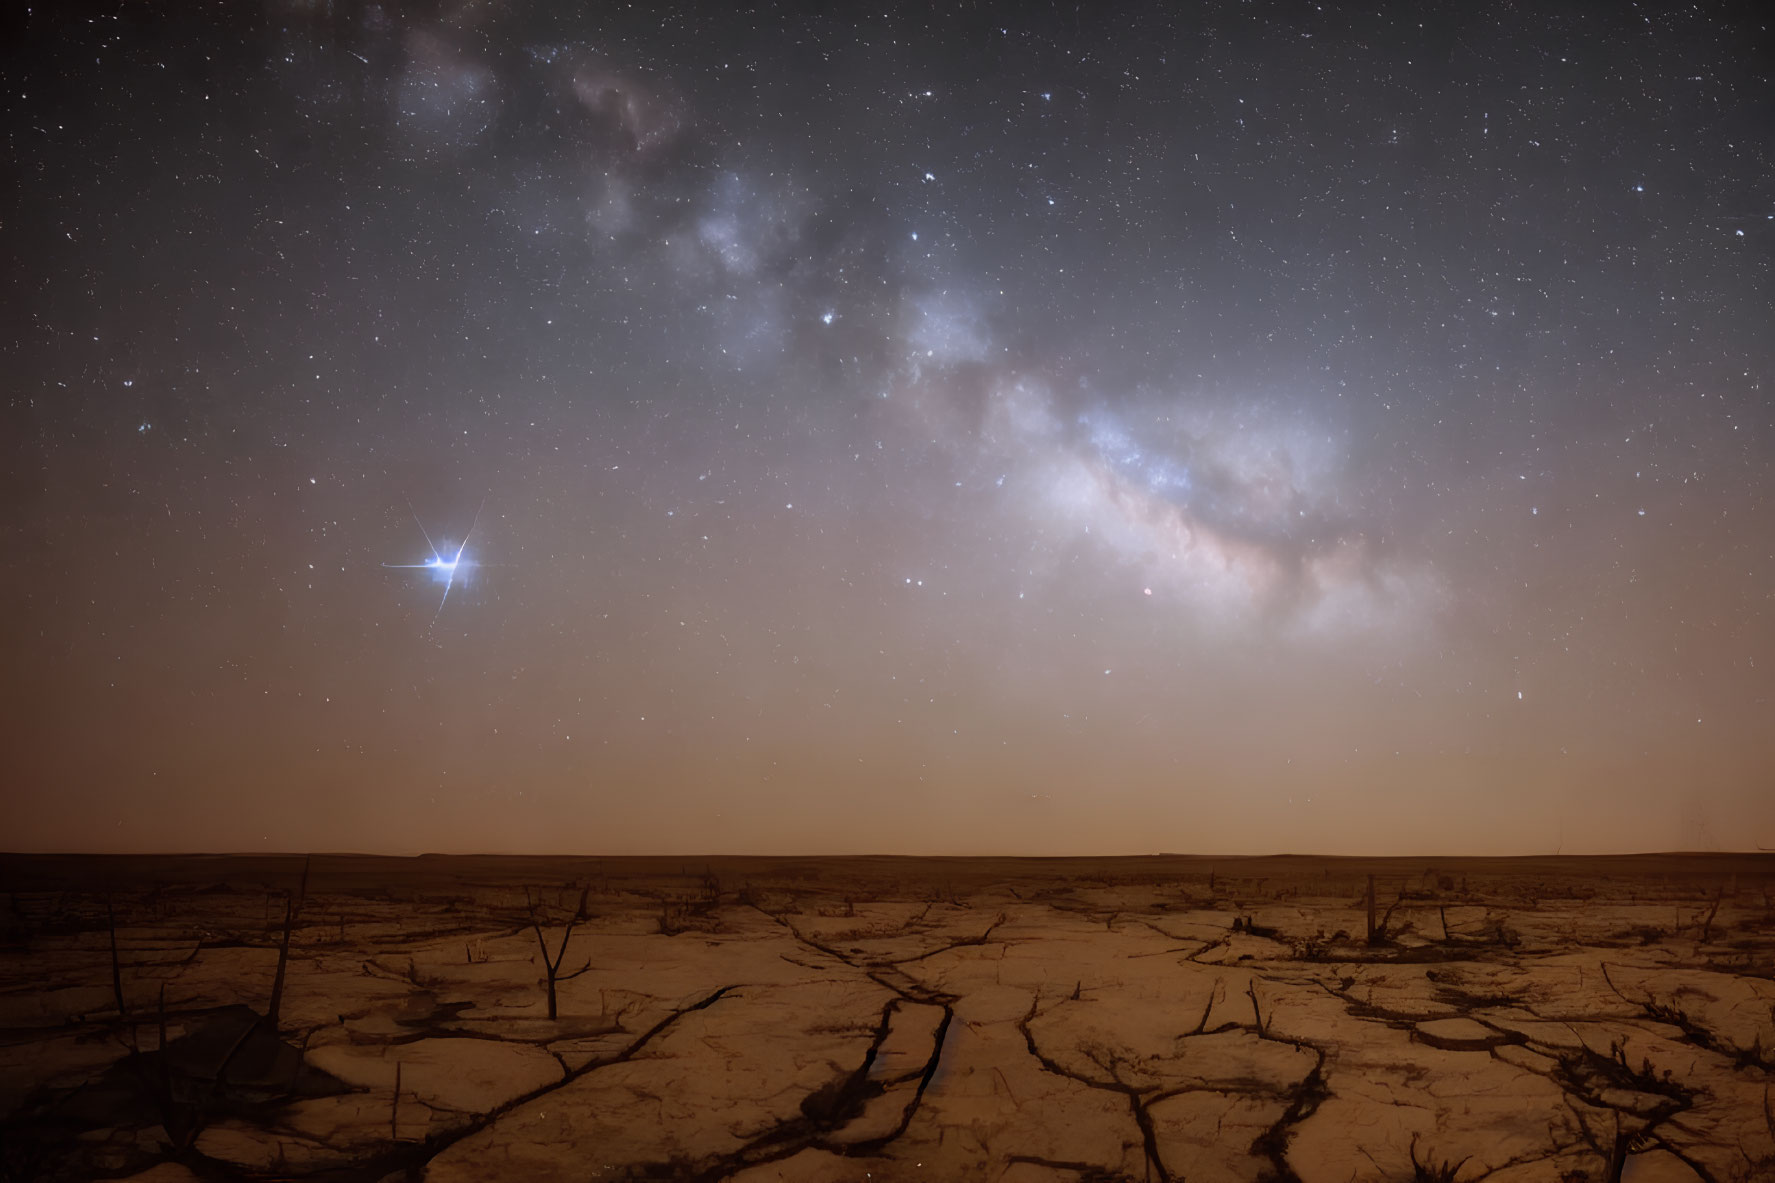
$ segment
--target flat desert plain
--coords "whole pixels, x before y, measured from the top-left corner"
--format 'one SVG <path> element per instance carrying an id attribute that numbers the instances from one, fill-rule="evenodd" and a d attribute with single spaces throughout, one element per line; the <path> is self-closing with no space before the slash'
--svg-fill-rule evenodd
<path id="1" fill-rule="evenodd" d="M 1004 859 L 65 857 L 0 855 L 0 1180 L 296 1180 L 550 1183 L 589 1180 L 1285 1181 L 1426 1180 L 1508 1183 L 1775 1179 L 1775 859 L 1740 855 L 1501 859 L 1200 858 Z"/>

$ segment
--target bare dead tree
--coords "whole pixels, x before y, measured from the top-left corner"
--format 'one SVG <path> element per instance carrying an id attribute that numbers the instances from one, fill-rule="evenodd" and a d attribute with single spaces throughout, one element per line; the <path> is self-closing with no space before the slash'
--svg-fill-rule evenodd
<path id="1" fill-rule="evenodd" d="M 1389 926 L 1393 915 L 1405 900 L 1404 889 L 1400 891 L 1395 900 L 1377 920 L 1377 910 L 1375 876 L 1371 874 L 1367 876 L 1366 903 L 1367 932 L 1366 943 L 1372 946 L 1386 944 L 1389 939 Z"/>
<path id="2" fill-rule="evenodd" d="M 536 902 L 531 896 L 530 890 L 526 887 L 526 900 L 533 929 L 538 940 L 546 975 L 547 1013 L 550 1020 L 557 1019 L 557 983 L 569 980 L 590 970 L 589 960 L 578 969 L 566 974 L 560 974 L 560 967 L 574 926 L 586 918 L 586 904 L 589 890 L 588 886 L 583 889 L 575 913 L 567 920 L 558 946 L 552 958 L 544 935 Z"/>
<path id="3" fill-rule="evenodd" d="M 265 1020 L 270 1030 L 276 1031 L 278 1023 L 285 982 L 289 948 L 296 917 L 302 905 L 308 880 L 311 856 L 305 856 L 299 886 L 294 894 L 286 897 L 286 912 L 272 994 Z"/>
<path id="4" fill-rule="evenodd" d="M 1369 945 L 1374 945 L 1378 943 L 1381 929 L 1377 928 L 1375 878 L 1374 874 L 1369 874 L 1367 878 L 1366 891 L 1366 940 Z"/>
<path id="5" fill-rule="evenodd" d="M 121 980 L 121 970 L 117 936 L 117 926 L 111 898 L 107 894 L 106 901 L 106 912 L 109 930 L 110 964 L 115 1003 L 121 1019 L 128 1017 Z"/>
<path id="6" fill-rule="evenodd" d="M 1266 1022 L 1260 1008 L 1259 1000 L 1255 988 L 1255 979 L 1248 984 L 1247 993 L 1252 1005 L 1255 1029 L 1260 1039 L 1266 1036 Z"/>
<path id="7" fill-rule="evenodd" d="M 1705 944 L 1710 940 L 1711 929 L 1722 901 L 1724 893 L 1724 886 L 1722 885 L 1716 894 L 1701 926 L 1700 941 Z"/>

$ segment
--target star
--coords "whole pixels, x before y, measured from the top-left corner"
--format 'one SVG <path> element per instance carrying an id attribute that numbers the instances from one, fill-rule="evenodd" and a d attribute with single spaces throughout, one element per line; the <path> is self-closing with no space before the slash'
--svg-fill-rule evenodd
<path id="1" fill-rule="evenodd" d="M 455 549 L 440 551 L 423 525 L 409 500 L 409 508 L 431 551 L 431 557 L 420 563 L 408 564 L 382 563 L 383 567 L 393 569 L 410 569 L 431 571 L 435 580 L 444 583 L 444 590 L 429 627 L 434 627 L 460 574 L 465 581 L 469 573 L 477 564 L 473 559 L 463 557 L 485 502 L 484 498 L 472 519 L 469 529 Z"/>

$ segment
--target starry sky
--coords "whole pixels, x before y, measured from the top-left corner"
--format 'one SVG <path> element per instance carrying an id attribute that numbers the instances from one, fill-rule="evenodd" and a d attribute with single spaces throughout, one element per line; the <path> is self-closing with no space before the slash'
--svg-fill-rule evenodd
<path id="1" fill-rule="evenodd" d="M 0 426 L 1 844 L 10 849 L 838 853 L 1520 853 L 1775 847 L 1775 36 L 1765 18 L 1721 5 L 915 4 L 325 4 L 42 6 L 7 17 Z"/>

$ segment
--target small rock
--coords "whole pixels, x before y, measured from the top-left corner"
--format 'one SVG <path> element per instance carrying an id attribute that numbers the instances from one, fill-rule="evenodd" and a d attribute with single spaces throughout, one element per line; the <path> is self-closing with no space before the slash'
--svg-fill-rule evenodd
<path id="1" fill-rule="evenodd" d="M 1509 1036 L 1473 1019 L 1464 1017 L 1431 1020 L 1416 1023 L 1415 1038 L 1429 1046 L 1448 1051 L 1486 1051 L 1493 1047 L 1511 1041 Z"/>

